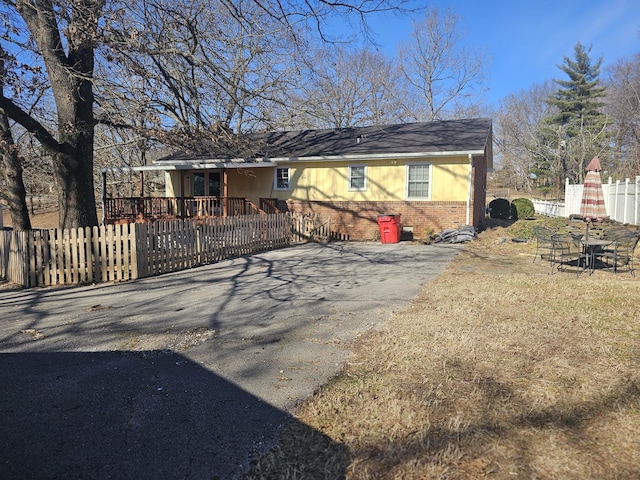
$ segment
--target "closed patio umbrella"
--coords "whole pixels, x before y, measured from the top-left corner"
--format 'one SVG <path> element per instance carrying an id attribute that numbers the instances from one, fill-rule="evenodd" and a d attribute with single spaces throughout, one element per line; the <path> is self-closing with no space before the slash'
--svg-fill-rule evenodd
<path id="1" fill-rule="evenodd" d="M 605 206 L 600 173 L 601 169 L 600 160 L 595 156 L 587 166 L 587 173 L 584 182 L 580 211 L 580 215 L 586 222 L 590 222 L 603 220 L 608 217 Z"/>
<path id="2" fill-rule="evenodd" d="M 594 157 L 587 166 L 587 173 L 583 185 L 583 190 L 581 202 L 580 215 L 586 224 L 585 240 L 589 238 L 589 224 L 593 222 L 600 221 L 608 218 L 604 202 L 604 198 L 600 174 L 601 168 L 600 162 L 598 158 Z"/>

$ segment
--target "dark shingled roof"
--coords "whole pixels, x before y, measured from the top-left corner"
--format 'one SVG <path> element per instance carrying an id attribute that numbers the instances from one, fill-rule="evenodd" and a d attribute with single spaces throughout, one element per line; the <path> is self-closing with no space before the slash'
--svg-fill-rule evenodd
<path id="1" fill-rule="evenodd" d="M 332 157 L 405 154 L 429 154 L 458 152 L 463 153 L 482 152 L 491 140 L 491 120 L 485 118 L 473 119 L 453 120 L 352 128 L 278 132 L 242 136 L 243 147 L 239 145 L 224 152 L 209 151 L 205 153 L 193 153 L 183 152 L 161 159 L 155 163 L 160 164 L 184 161 L 246 159 L 303 159 L 307 157 Z"/>

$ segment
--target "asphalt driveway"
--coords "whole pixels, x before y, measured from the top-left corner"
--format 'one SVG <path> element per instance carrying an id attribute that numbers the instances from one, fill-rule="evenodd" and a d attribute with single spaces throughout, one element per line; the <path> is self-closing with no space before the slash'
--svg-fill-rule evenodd
<path id="1" fill-rule="evenodd" d="M 253 458 L 274 444 L 279 426 L 290 419 L 295 405 L 338 371 L 349 356 L 349 343 L 360 333 L 379 327 L 393 312 L 406 307 L 425 283 L 433 279 L 458 252 L 460 245 L 426 245 L 404 242 L 397 244 L 357 243 L 308 244 L 234 259 L 204 267 L 132 282 L 65 288 L 0 291 L 0 478 L 237 478 Z"/>

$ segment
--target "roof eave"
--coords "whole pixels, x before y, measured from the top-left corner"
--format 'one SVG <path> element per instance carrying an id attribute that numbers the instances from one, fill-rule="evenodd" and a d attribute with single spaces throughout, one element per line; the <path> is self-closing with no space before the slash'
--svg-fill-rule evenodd
<path id="1" fill-rule="evenodd" d="M 423 152 L 401 153 L 360 154 L 348 155 L 336 155 L 328 156 L 320 155 L 316 156 L 294 157 L 273 157 L 268 160 L 277 163 L 289 162 L 293 161 L 298 162 L 338 161 L 356 161 L 369 160 L 392 159 L 415 159 L 422 158 L 445 157 L 476 155 L 483 155 L 485 150 L 463 150 L 459 151 Z"/>
<path id="2" fill-rule="evenodd" d="M 227 168 L 249 168 L 272 167 L 276 164 L 291 162 L 318 162 L 357 161 L 391 159 L 403 160 L 412 159 L 477 155 L 484 155 L 485 150 L 461 150 L 457 151 L 422 152 L 400 153 L 357 154 L 347 155 L 315 155 L 299 157 L 294 156 L 276 157 L 262 157 L 255 159 L 208 159 L 180 160 L 175 162 L 165 161 L 159 162 L 151 167 L 131 167 L 135 170 L 175 170 L 198 169 Z"/>

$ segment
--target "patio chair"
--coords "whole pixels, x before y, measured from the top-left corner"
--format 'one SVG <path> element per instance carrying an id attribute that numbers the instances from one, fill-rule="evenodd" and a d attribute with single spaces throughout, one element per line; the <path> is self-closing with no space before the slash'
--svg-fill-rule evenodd
<path id="1" fill-rule="evenodd" d="M 555 231 L 547 227 L 540 225 L 533 226 L 533 233 L 536 240 L 536 249 L 533 260 L 534 264 L 540 252 L 540 259 L 542 260 L 546 259 L 551 262 L 553 261 L 552 254 L 554 247 L 552 240 L 552 236 L 558 232 Z"/>
<path id="2" fill-rule="evenodd" d="M 550 263 L 551 261 L 552 274 L 556 263 L 558 271 L 564 271 L 563 267 L 575 261 L 578 272 L 583 256 L 583 251 L 581 243 L 581 236 L 568 234 L 556 234 L 551 236 L 552 246 L 551 255 Z"/>
<path id="3" fill-rule="evenodd" d="M 634 257 L 635 249 L 640 239 L 640 234 L 631 231 L 627 231 L 619 234 L 613 241 L 611 245 L 604 248 L 598 255 L 602 261 L 606 263 L 609 268 L 613 268 L 614 273 L 617 273 L 619 267 L 627 266 L 631 274 L 635 277 L 634 266 Z"/>

